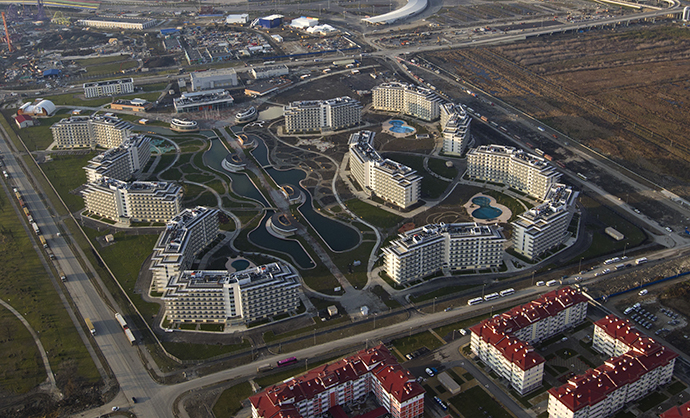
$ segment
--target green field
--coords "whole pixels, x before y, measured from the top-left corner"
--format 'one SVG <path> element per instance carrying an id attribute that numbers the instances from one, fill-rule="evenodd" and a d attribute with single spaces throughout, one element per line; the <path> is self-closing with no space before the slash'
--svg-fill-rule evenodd
<path id="1" fill-rule="evenodd" d="M 40 165 L 48 178 L 71 211 L 75 211 L 84 207 L 84 202 L 82 197 L 70 192 L 82 185 L 86 182 L 86 176 L 83 168 L 92 157 L 98 154 L 96 152 L 91 152 L 81 155 L 57 155 L 50 161 Z"/>
<path id="2" fill-rule="evenodd" d="M 243 341 L 242 343 L 236 344 L 196 344 L 184 343 L 162 342 L 163 345 L 168 352 L 182 360 L 200 360 L 207 359 L 222 355 L 231 353 L 245 349 L 247 349 L 252 345 L 247 341 Z M 183 324 L 186 325 L 193 325 L 196 329 L 196 324 Z"/>
<path id="3" fill-rule="evenodd" d="M 487 418 L 486 414 L 494 418 L 512 418 L 512 415 L 480 386 L 474 386 L 466 391 L 455 396 L 449 399 L 450 403 L 466 418 Z"/>
<path id="4" fill-rule="evenodd" d="M 428 168 L 433 172 L 441 176 L 452 179 L 456 176 L 458 171 L 455 166 L 449 167 L 446 166 L 446 160 L 435 158 L 430 158 L 428 162 Z"/>
<path id="5" fill-rule="evenodd" d="M 379 228 L 387 229 L 395 226 L 404 220 L 404 218 L 364 202 L 358 199 L 352 199 L 345 202 L 345 205 L 355 214 L 367 222 Z"/>
<path id="6" fill-rule="evenodd" d="M 213 412 L 216 417 L 231 417 L 241 410 L 242 406 L 242 402 L 252 394 L 252 388 L 249 382 L 243 382 L 225 390 L 220 396 L 213 407 Z"/>
<path id="7" fill-rule="evenodd" d="M 422 188 L 421 196 L 433 199 L 439 198 L 450 184 L 450 183 L 435 177 L 428 173 L 424 168 L 423 161 L 426 156 L 418 155 L 393 154 L 390 158 L 395 161 L 408 166 L 417 171 L 417 174 L 423 176 L 421 190 Z"/>

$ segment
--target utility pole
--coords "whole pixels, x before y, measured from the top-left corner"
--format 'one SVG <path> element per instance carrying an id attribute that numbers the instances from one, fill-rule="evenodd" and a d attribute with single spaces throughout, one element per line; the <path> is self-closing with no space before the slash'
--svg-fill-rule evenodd
<path id="1" fill-rule="evenodd" d="M 484 283 L 482 289 L 482 298 L 484 298 L 484 294 L 486 283 Z"/>
<path id="2" fill-rule="evenodd" d="M 433 305 L 432 313 L 435 313 L 435 305 L 437 298 L 438 297 L 434 297 L 433 303 L 432 307 Z"/>
<path id="3" fill-rule="evenodd" d="M 313 344 L 315 347 L 316 343 L 316 339 L 315 334 L 316 329 L 314 327 L 313 332 Z"/>
<path id="4" fill-rule="evenodd" d="M 531 284 L 533 287 L 534 283 L 534 279 L 535 271 L 532 271 L 531 280 Z"/>

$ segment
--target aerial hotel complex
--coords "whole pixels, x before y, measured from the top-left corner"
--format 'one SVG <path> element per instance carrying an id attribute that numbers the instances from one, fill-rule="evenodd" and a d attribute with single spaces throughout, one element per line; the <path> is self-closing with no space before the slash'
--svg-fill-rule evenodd
<path id="1" fill-rule="evenodd" d="M 216 89 L 187 93 L 182 93 L 180 97 L 173 99 L 173 104 L 176 112 L 180 113 L 201 111 L 216 110 L 227 108 L 231 106 L 234 102 L 234 98 L 225 89 Z"/>
<path id="2" fill-rule="evenodd" d="M 314 418 L 325 416 L 330 412 L 332 416 L 341 417 L 346 416 L 343 407 L 363 403 L 369 394 L 373 394 L 383 413 L 375 416 L 388 414 L 393 418 L 417 418 L 423 416 L 425 391 L 412 374 L 401 366 L 384 345 L 379 345 L 333 363 L 317 367 L 302 375 L 268 387 L 262 391 L 249 397 L 252 408 L 252 418 Z"/>
<path id="3" fill-rule="evenodd" d="M 489 368 L 510 382 L 512 388 L 522 395 L 541 387 L 545 359 L 533 349 L 532 344 L 546 339 L 565 330 L 576 326 L 584 321 L 586 316 L 588 299 L 570 286 L 564 288 L 547 293 L 526 304 L 515 307 L 502 314 L 482 321 L 471 328 L 471 351 Z"/>
<path id="4" fill-rule="evenodd" d="M 645 396 L 671 381 L 674 365 L 678 354 L 640 333 L 626 321 L 611 314 L 595 322 L 592 348 L 610 357 L 601 367 L 588 370 L 584 374 L 573 377 L 560 387 L 549 389 L 548 412 L 550 418 L 605 418 L 613 415 L 630 403 Z"/>
<path id="5" fill-rule="evenodd" d="M 417 203 L 421 193 L 421 185 L 422 177 L 409 167 L 387 159 L 383 159 L 374 149 L 372 145 L 375 133 L 370 131 L 361 131 L 351 135 L 349 142 L 350 152 L 350 157 L 349 161 L 351 174 L 364 190 L 379 197 L 384 200 L 402 208 L 406 208 Z"/>
<path id="6" fill-rule="evenodd" d="M 150 138 L 144 135 L 139 134 L 132 135 L 127 139 L 118 147 L 110 149 L 96 156 L 88 161 L 87 165 L 84 169 L 86 173 L 87 183 L 95 182 L 99 180 L 103 177 L 108 177 L 113 179 L 126 181 L 131 179 L 145 167 L 151 156 Z"/>
<path id="7" fill-rule="evenodd" d="M 62 119 L 51 126 L 52 135 L 57 148 L 72 148 L 87 147 L 94 148 L 98 146 L 108 149 L 118 147 L 131 136 L 131 124 L 116 117 L 104 116 L 97 116 L 93 117 L 85 116 L 73 116 L 69 118 Z"/>
<path id="8" fill-rule="evenodd" d="M 167 223 L 165 231 L 161 233 L 154 247 L 150 269 L 153 273 L 151 290 L 163 294 L 170 279 L 179 274 L 190 267 L 196 254 L 215 239 L 219 232 L 218 210 L 199 206 L 192 209 L 186 209 L 173 218 Z"/>
<path id="9" fill-rule="evenodd" d="M 181 211 L 183 194 L 182 188 L 174 183 L 162 182 L 128 182 L 102 177 L 97 181 L 86 184 L 86 188 L 82 193 L 86 209 L 90 213 L 115 221 L 124 222 L 167 222 Z"/>
<path id="10" fill-rule="evenodd" d="M 557 171 L 542 158 L 512 147 L 497 145 L 483 145 L 472 149 L 467 154 L 467 173 L 469 177 L 475 179 L 502 183 L 539 199 L 543 200 L 553 185 L 559 181 L 561 174 Z"/>
<path id="11" fill-rule="evenodd" d="M 124 94 L 134 93 L 134 86 L 132 78 L 125 78 L 123 79 L 102 81 L 86 83 L 83 84 L 84 93 L 86 98 L 93 98 L 103 96 L 110 96 Z"/>
<path id="12" fill-rule="evenodd" d="M 462 106 L 458 104 L 446 103 L 440 106 L 441 127 L 441 131 L 443 139 L 443 144 L 442 151 L 447 154 L 458 156 L 462 155 L 468 145 L 470 138 L 470 124 L 471 118 Z"/>
<path id="13" fill-rule="evenodd" d="M 396 82 L 391 82 L 378 85 L 372 89 L 372 105 L 373 109 L 400 113 L 411 116 L 426 121 L 432 121 L 438 119 L 440 115 L 440 107 L 443 101 L 436 93 L 429 89 L 411 84 Z"/>
<path id="14" fill-rule="evenodd" d="M 313 101 L 302 101 L 292 102 L 288 105 L 284 107 L 285 131 L 288 133 L 305 132 L 328 131 L 334 131 L 359 125 L 361 121 L 361 116 L 362 106 L 360 102 L 349 97 L 346 96 L 327 100 Z"/>
<path id="15" fill-rule="evenodd" d="M 387 274 L 398 284 L 402 284 L 428 276 L 441 270 L 445 267 L 453 271 L 493 268 L 501 265 L 503 258 L 503 245 L 506 240 L 498 227 L 481 225 L 474 223 L 442 224 L 431 224 L 411 230 L 399 235 L 399 239 L 392 241 L 389 246 L 383 248 L 384 258 L 384 268 Z"/>
<path id="16" fill-rule="evenodd" d="M 286 263 L 271 263 L 271 264 L 250 268 L 240 272 L 230 273 L 226 270 L 218 271 L 185 271 L 169 280 L 162 297 L 166 308 L 166 319 L 175 323 L 213 323 L 244 324 L 278 315 L 296 311 L 300 303 L 301 286 L 297 273 Z"/>

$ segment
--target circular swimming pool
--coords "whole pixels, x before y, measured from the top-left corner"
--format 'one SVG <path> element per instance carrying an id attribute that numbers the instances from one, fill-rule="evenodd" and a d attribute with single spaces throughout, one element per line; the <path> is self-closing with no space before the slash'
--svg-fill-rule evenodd
<path id="1" fill-rule="evenodd" d="M 491 219 L 499 217 L 503 212 L 502 210 L 497 208 L 490 205 L 491 199 L 483 196 L 479 196 L 472 199 L 472 203 L 473 203 L 481 207 L 472 212 L 472 216 L 478 219 Z"/>
<path id="2" fill-rule="evenodd" d="M 393 120 L 389 121 L 391 125 L 389 129 L 392 132 L 404 134 L 408 134 L 414 132 L 415 132 L 415 128 L 412 127 L 406 124 L 406 122 L 401 120 Z"/>

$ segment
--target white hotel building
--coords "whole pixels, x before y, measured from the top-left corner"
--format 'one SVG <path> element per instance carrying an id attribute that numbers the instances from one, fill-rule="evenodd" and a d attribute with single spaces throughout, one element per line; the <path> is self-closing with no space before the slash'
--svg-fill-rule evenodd
<path id="1" fill-rule="evenodd" d="M 431 224 L 411 230 L 399 235 L 399 239 L 392 241 L 389 246 L 383 248 L 385 272 L 397 283 L 402 284 L 428 276 L 444 268 L 454 271 L 482 269 L 501 266 L 503 258 L 503 245 L 506 240 L 501 233 L 500 229 L 494 226 L 486 226 L 473 223 L 457 223 L 453 224 Z"/>
<path id="2" fill-rule="evenodd" d="M 508 381 L 519 394 L 523 395 L 536 389 L 542 385 L 543 371 L 545 359 L 535 351 L 532 345 L 565 330 L 576 326 L 584 321 L 586 316 L 588 299 L 570 286 L 547 293 L 526 304 L 514 308 L 498 316 L 484 320 L 471 328 L 471 351 L 486 365 Z"/>
<path id="3" fill-rule="evenodd" d="M 361 121 L 361 116 L 362 106 L 360 102 L 349 97 L 346 96 L 332 99 L 319 101 L 301 101 L 293 102 L 284 107 L 285 131 L 288 133 L 307 132 L 326 131 L 334 131 L 359 125 Z"/>
<path id="4" fill-rule="evenodd" d="M 594 327 L 593 348 L 611 357 L 599 368 L 589 370 L 583 374 L 572 378 L 564 385 L 549 390 L 548 411 L 550 418 L 605 418 L 613 415 L 627 405 L 655 391 L 661 386 L 671 381 L 676 358 L 678 354 L 635 330 L 628 321 L 610 315 L 596 322 Z"/>
<path id="5" fill-rule="evenodd" d="M 55 123 L 51 127 L 52 135 L 57 148 L 80 148 L 87 147 L 94 148 L 98 146 L 108 149 L 118 147 L 131 136 L 131 124 L 116 117 L 102 116 L 89 117 L 87 116 L 71 116 L 73 117 L 63 119 Z"/>
<path id="6" fill-rule="evenodd" d="M 432 121 L 439 118 L 440 114 L 440 107 L 443 101 L 436 93 L 429 89 L 410 84 L 397 82 L 389 82 L 377 86 L 372 89 L 372 109 L 405 114 L 426 121 Z"/>
<path id="7" fill-rule="evenodd" d="M 460 104 L 446 103 L 440 107 L 441 125 L 441 131 L 443 139 L 443 146 L 442 150 L 445 154 L 460 156 L 466 149 L 470 140 L 470 125 L 471 117 Z"/>
<path id="8" fill-rule="evenodd" d="M 82 193 L 85 204 L 86 210 L 91 213 L 118 222 L 166 222 L 179 213 L 182 208 L 183 191 L 181 187 L 173 183 L 161 182 L 128 182 L 102 177 L 98 181 L 86 184 L 86 188 Z"/>
<path id="9" fill-rule="evenodd" d="M 108 177 L 113 179 L 126 181 L 131 179 L 145 167 L 151 156 L 150 138 L 144 135 L 139 134 L 132 135 L 118 147 L 110 149 L 96 156 L 88 161 L 88 165 L 84 169 L 86 173 L 87 183 L 95 182 L 99 180 L 103 177 Z"/>
<path id="10" fill-rule="evenodd" d="M 230 273 L 226 270 L 218 271 L 185 271 L 169 280 L 162 297 L 166 308 L 166 319 L 176 323 L 217 323 L 244 324 L 281 314 L 296 311 L 300 303 L 301 287 L 297 273 L 288 265 L 283 263 L 272 263 L 263 266 L 255 267 L 240 272 Z"/>
<path id="11" fill-rule="evenodd" d="M 542 158 L 512 147 L 497 145 L 485 145 L 472 149 L 467 153 L 467 173 L 470 178 L 487 181 L 502 183 L 539 199 L 543 200 L 554 184 L 558 183 L 561 174 L 557 171 Z"/>
<path id="12" fill-rule="evenodd" d="M 84 92 L 86 98 L 93 98 L 103 96 L 112 96 L 116 95 L 134 93 L 134 86 L 132 78 L 125 78 L 123 79 L 102 81 L 86 83 L 83 84 Z"/>
<path id="13" fill-rule="evenodd" d="M 151 291 L 160 293 L 164 292 L 170 279 L 177 276 L 191 266 L 196 254 L 215 239 L 219 232 L 218 210 L 199 206 L 193 209 L 186 209 L 173 218 L 167 223 L 165 231 L 161 233 L 154 247 L 150 269 L 153 274 Z"/>
<path id="14" fill-rule="evenodd" d="M 557 247 L 564 242 L 568 235 L 568 228 L 575 211 L 574 203 L 578 193 L 562 184 L 554 184 L 547 194 L 545 202 L 520 214 L 516 220 L 511 223 L 513 230 L 512 240 L 513 248 L 516 252 L 532 260 L 540 256 L 549 250 Z"/>
<path id="15" fill-rule="evenodd" d="M 418 175 L 415 170 L 391 160 L 383 159 L 374 149 L 372 145 L 375 133 L 370 131 L 361 131 L 351 135 L 349 142 L 350 150 L 349 157 L 350 170 L 353 177 L 363 189 L 401 208 L 406 208 L 417 203 L 420 197 L 422 176 Z"/>

